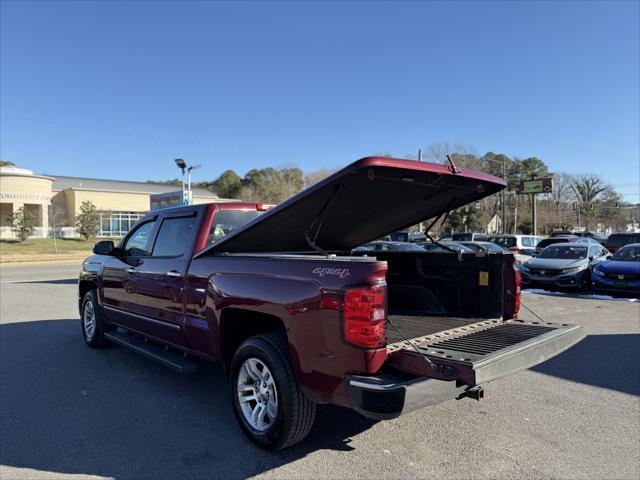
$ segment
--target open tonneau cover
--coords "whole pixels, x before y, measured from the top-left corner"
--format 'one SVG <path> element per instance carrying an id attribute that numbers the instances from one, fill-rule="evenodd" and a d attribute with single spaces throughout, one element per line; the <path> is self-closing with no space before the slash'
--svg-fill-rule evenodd
<path id="1" fill-rule="evenodd" d="M 223 252 L 306 252 L 316 249 L 328 252 L 343 252 L 390 233 L 407 227 L 500 191 L 506 186 L 503 180 L 482 172 L 433 163 L 378 157 L 368 157 L 357 161 L 296 195 L 235 230 L 202 251 L 198 255 Z"/>
<path id="2" fill-rule="evenodd" d="M 496 319 L 487 320 L 405 341 L 396 342 L 388 345 L 390 366 L 409 373 L 451 380 L 459 380 L 468 385 L 479 385 L 536 365 L 564 351 L 585 337 L 583 328 L 576 325 Z M 423 356 L 427 357 L 431 362 L 426 361 Z"/>

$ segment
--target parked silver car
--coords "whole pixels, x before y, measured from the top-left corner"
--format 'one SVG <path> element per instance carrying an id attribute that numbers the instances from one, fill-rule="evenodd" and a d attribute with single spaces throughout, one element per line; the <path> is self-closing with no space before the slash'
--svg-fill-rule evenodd
<path id="1" fill-rule="evenodd" d="M 590 288 L 591 278 L 589 268 L 591 264 L 603 261 L 609 252 L 600 244 L 578 243 L 573 242 L 554 244 L 550 245 L 542 250 L 538 256 L 530 259 L 519 265 L 523 287 L 538 286 L 544 288 L 576 288 L 586 290 Z"/>

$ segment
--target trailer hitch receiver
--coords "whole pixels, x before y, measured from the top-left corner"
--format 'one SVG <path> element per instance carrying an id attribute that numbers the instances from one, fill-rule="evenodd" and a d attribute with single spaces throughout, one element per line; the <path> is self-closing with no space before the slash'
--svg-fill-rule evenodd
<path id="1" fill-rule="evenodd" d="M 457 399 L 461 399 L 467 397 L 479 401 L 484 398 L 484 390 L 482 386 L 476 386 L 466 390 L 457 397 Z"/>

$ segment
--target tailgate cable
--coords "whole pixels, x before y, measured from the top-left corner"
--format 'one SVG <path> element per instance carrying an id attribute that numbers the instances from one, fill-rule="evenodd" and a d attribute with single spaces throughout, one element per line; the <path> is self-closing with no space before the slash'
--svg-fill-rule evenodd
<path id="1" fill-rule="evenodd" d="M 520 305 L 539 320 L 543 323 L 546 324 L 548 323 L 541 317 L 535 312 L 524 304 L 522 300 L 522 298 L 520 298 Z M 515 295 L 511 292 L 512 291 L 507 289 L 506 292 L 511 295 L 514 299 L 517 299 L 516 295 Z"/>

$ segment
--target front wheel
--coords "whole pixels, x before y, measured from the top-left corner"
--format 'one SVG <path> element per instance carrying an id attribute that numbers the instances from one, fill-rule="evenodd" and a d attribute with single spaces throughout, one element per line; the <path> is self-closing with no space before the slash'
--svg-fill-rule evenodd
<path id="1" fill-rule="evenodd" d="M 286 335 L 275 332 L 252 337 L 243 342 L 234 355 L 231 364 L 230 372 L 232 405 L 236 416 L 245 434 L 254 442 L 261 447 L 268 450 L 279 450 L 292 445 L 304 439 L 312 428 L 316 411 L 315 404 L 306 398 L 300 389 L 291 366 Z"/>
<path id="2" fill-rule="evenodd" d="M 104 333 L 108 328 L 105 322 L 100 308 L 98 302 L 97 294 L 95 290 L 90 290 L 85 295 L 82 302 L 81 315 L 81 328 L 84 339 L 87 345 L 93 348 L 103 348 L 108 345 L 108 340 L 104 337 Z"/>

